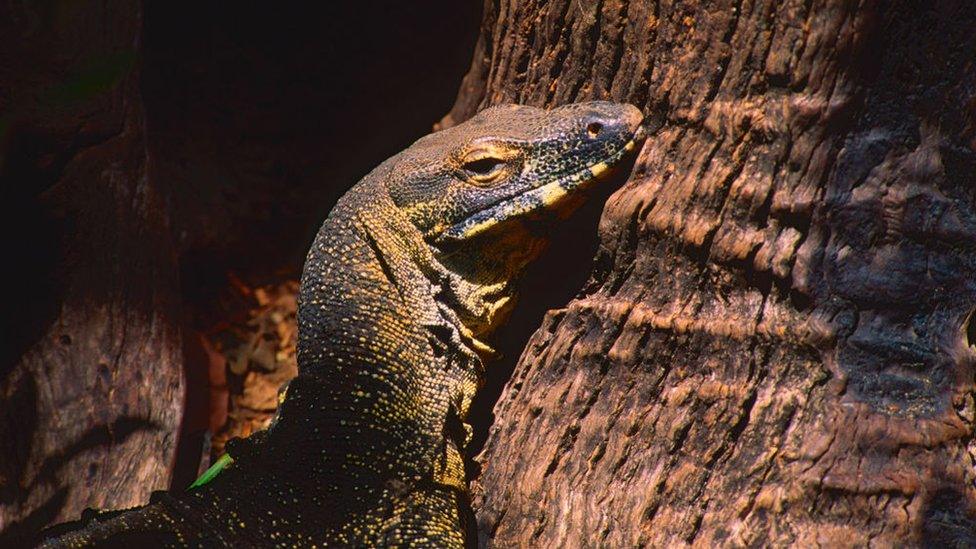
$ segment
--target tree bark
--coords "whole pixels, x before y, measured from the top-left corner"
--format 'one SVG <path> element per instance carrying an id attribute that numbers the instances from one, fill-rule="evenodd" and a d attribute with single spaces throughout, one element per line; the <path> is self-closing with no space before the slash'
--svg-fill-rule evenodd
<path id="1" fill-rule="evenodd" d="M 482 544 L 501 546 L 843 545 L 976 544 L 976 507 L 973 379 L 976 289 L 976 16 L 967 2 L 800 1 L 487 0 L 480 40 L 455 106 L 441 124 L 452 125 L 488 105 L 513 102 L 544 106 L 597 98 L 631 102 L 665 121 L 642 149 L 631 178 L 605 205 L 593 273 L 578 297 L 548 315 L 531 339 L 499 401 L 473 490 Z"/>
<path id="2" fill-rule="evenodd" d="M 164 194 L 152 176 L 139 88 L 138 51 L 142 16 L 138 2 L 109 2 L 101 12 L 80 4 L 10 3 L 0 19 L 7 42 L 0 61 L 6 145 L 2 164 L 7 272 L 15 274 L 8 299 L 0 396 L 0 530 L 12 540 L 51 522 L 77 518 L 85 507 L 124 508 L 144 502 L 152 490 L 167 487 L 183 403 L 182 361 L 179 326 L 178 273 Z"/>

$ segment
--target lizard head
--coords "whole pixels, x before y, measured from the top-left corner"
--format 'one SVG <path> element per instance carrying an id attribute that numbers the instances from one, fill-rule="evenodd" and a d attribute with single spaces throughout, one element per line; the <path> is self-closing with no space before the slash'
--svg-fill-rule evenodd
<path id="1" fill-rule="evenodd" d="M 389 191 L 395 203 L 421 231 L 429 242 L 443 246 L 465 241 L 527 213 L 556 205 L 575 189 L 593 180 L 631 150 L 642 136 L 640 131 L 643 115 L 632 105 L 596 101 L 568 105 L 550 110 L 518 105 L 501 105 L 484 110 L 467 122 L 422 138 L 401 155 L 396 172 L 403 176 L 388 180 Z"/>
<path id="2" fill-rule="evenodd" d="M 396 206 L 418 230 L 438 261 L 452 274 L 451 294 L 447 297 L 465 325 L 476 335 L 490 331 L 507 309 L 515 279 L 528 262 L 538 255 L 545 241 L 527 222 L 539 218 L 540 212 L 566 214 L 581 202 L 579 190 L 596 180 L 632 150 L 643 137 L 641 111 L 630 105 L 598 101 L 568 105 L 550 110 L 507 104 L 486 109 L 466 122 L 422 138 L 397 157 L 394 176 L 387 179 L 387 188 Z"/>

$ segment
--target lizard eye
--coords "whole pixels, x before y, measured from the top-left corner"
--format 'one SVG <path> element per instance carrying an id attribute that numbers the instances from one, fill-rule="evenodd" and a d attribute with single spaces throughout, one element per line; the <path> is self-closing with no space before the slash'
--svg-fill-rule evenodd
<path id="1" fill-rule="evenodd" d="M 475 174 L 482 175 L 488 174 L 500 168 L 504 164 L 503 160 L 496 158 L 487 157 L 479 159 L 473 160 L 467 162 L 463 165 L 464 169 Z"/>
<path id="2" fill-rule="evenodd" d="M 481 183 L 487 183 L 493 181 L 503 174 L 503 169 L 506 163 L 504 159 L 488 156 L 472 158 L 463 162 L 462 167 L 472 180 Z"/>

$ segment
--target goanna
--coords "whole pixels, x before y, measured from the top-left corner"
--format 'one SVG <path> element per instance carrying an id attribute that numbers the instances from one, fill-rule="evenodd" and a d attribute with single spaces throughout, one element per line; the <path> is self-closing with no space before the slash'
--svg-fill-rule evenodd
<path id="1" fill-rule="evenodd" d="M 298 376 L 289 385 L 271 429 L 229 447 L 233 462 L 213 478 L 185 492 L 156 493 L 149 505 L 121 512 L 93 513 L 45 543 L 54 546 L 128 545 L 217 546 L 428 546 L 461 547 L 472 540 L 462 453 L 471 431 L 464 421 L 493 351 L 482 339 L 503 321 L 511 306 L 517 277 L 541 250 L 545 237 L 538 232 L 540 213 L 566 213 L 578 204 L 581 190 L 633 150 L 643 137 L 641 111 L 629 105 L 590 101 L 549 110 L 510 105 L 489 108 L 461 125 L 426 136 L 375 169 L 341 198 L 320 229 L 305 263 L 299 302 Z"/>

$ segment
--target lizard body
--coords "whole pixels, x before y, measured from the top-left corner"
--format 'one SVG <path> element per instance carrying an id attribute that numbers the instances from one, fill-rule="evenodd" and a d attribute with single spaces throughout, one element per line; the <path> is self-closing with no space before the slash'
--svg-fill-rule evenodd
<path id="1" fill-rule="evenodd" d="M 184 493 L 157 493 L 149 505 L 131 510 L 86 516 L 76 528 L 46 542 L 52 546 L 87 546 L 107 543 L 204 546 L 405 545 L 465 546 L 467 496 L 462 455 L 470 430 L 464 420 L 493 350 L 481 340 L 501 323 L 512 303 L 515 281 L 545 242 L 530 223 L 538 211 L 568 212 L 578 201 L 578 190 L 626 155 L 643 136 L 641 112 L 629 105 L 593 101 L 547 110 L 512 105 L 489 108 L 463 124 L 429 135 L 379 166 L 341 198 L 320 229 L 305 264 L 299 303 L 299 376 L 290 383 L 271 429 L 228 447 L 234 462 L 213 479 Z"/>

